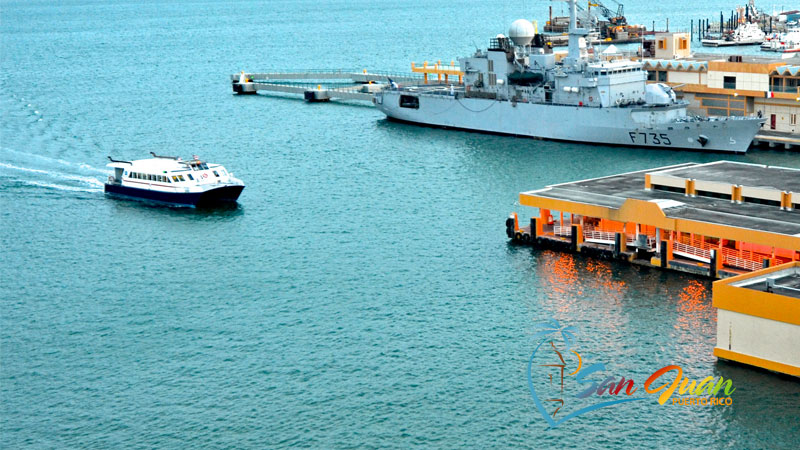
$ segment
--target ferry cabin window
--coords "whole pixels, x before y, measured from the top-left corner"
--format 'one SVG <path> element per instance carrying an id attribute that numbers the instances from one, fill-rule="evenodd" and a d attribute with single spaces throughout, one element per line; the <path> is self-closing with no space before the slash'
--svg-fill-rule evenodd
<path id="1" fill-rule="evenodd" d="M 219 175 L 217 171 L 215 169 L 213 172 L 216 177 L 219 177 Z"/>
<path id="2" fill-rule="evenodd" d="M 185 181 L 185 177 L 184 179 L 183 175 L 179 175 L 178 178 L 181 181 Z"/>
<path id="3" fill-rule="evenodd" d="M 188 178 L 193 181 L 194 179 L 192 175 L 191 174 L 187 174 Z"/>
<path id="4" fill-rule="evenodd" d="M 419 98 L 414 96 L 402 95 L 400 97 L 400 107 L 406 108 L 417 109 L 419 108 Z"/>
<path id="5" fill-rule="evenodd" d="M 172 176 L 172 180 L 176 182 L 178 182 L 178 177 L 176 176 Z"/>

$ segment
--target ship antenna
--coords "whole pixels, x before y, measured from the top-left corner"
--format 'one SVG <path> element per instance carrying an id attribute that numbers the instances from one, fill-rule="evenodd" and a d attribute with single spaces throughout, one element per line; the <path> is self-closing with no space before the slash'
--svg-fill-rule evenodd
<path id="1" fill-rule="evenodd" d="M 588 34 L 588 30 L 577 27 L 577 0 L 555 0 L 566 2 L 569 7 L 570 18 L 569 25 L 569 41 L 567 62 L 572 65 L 576 65 L 580 60 L 580 38 L 585 36 Z"/>

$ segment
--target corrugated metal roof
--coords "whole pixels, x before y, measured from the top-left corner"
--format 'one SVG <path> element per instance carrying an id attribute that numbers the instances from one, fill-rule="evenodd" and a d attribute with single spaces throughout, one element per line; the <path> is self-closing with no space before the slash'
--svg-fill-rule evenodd
<path id="1" fill-rule="evenodd" d="M 796 76 L 800 70 L 800 65 L 785 65 L 783 66 L 779 66 L 774 69 L 773 74 L 781 75 L 786 76 Z"/>
<path id="2" fill-rule="evenodd" d="M 675 70 L 696 71 L 694 72 L 707 71 L 708 69 L 708 63 L 705 61 L 670 60 L 658 59 L 654 59 L 652 60 L 646 60 L 644 63 L 645 69 L 655 70 L 656 69 L 668 70 L 670 69 Z"/>

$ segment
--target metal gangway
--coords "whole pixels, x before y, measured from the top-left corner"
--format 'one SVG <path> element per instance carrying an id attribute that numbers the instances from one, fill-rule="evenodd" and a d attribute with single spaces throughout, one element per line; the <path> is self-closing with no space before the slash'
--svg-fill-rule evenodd
<path id="1" fill-rule="evenodd" d="M 297 94 L 301 95 L 308 101 L 328 101 L 333 99 L 366 101 L 371 103 L 375 93 L 391 87 L 391 83 L 410 85 L 425 84 L 425 76 L 414 73 L 340 69 L 338 70 L 287 70 L 268 72 L 241 73 L 231 75 L 232 88 L 235 94 L 255 94 L 261 91 L 279 93 Z"/>

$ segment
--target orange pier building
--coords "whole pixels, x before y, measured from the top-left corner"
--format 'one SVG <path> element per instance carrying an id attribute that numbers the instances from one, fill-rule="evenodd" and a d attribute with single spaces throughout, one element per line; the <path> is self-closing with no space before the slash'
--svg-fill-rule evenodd
<path id="1" fill-rule="evenodd" d="M 716 278 L 725 278 L 800 260 L 800 169 L 795 169 L 725 161 L 704 164 L 690 163 L 555 185 L 519 194 L 521 205 L 535 208 L 529 223 L 521 223 L 516 212 L 505 221 L 507 234 L 512 242 L 630 261 L 637 264 L 681 271 Z"/>

